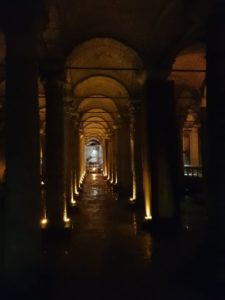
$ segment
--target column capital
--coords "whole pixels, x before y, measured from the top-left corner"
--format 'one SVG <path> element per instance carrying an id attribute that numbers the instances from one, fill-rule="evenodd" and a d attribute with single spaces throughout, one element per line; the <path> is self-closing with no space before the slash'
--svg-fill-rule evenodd
<path id="1" fill-rule="evenodd" d="M 61 85 L 62 89 L 65 85 L 66 80 L 65 65 L 65 60 L 62 58 L 48 57 L 40 62 L 40 66 L 39 69 L 41 78 L 45 85 L 46 84 L 57 84 Z"/>

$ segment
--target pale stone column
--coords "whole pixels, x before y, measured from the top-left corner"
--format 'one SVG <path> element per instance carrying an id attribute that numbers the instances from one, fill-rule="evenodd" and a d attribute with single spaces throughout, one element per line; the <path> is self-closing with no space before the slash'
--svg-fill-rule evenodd
<path id="1" fill-rule="evenodd" d="M 24 10 L 19 9 L 15 11 L 6 5 L 6 11 L 1 11 L 2 16 L 10 18 L 5 20 L 4 27 L 6 39 L 6 100 L 5 104 L 6 120 L 6 187 L 4 236 L 4 272 L 5 278 L 18 281 L 19 288 L 23 288 L 21 282 L 25 281 L 28 286 L 37 274 L 40 262 L 41 247 L 40 238 L 40 153 L 39 130 L 38 87 L 38 71 L 37 56 L 38 34 L 36 0 Z M 11 288 L 14 288 L 12 280 Z"/>

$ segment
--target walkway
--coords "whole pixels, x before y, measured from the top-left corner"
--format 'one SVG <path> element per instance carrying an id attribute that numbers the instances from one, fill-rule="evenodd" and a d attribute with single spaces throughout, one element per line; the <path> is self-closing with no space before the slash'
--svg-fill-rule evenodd
<path id="1" fill-rule="evenodd" d="M 44 250 L 45 268 L 37 290 L 34 297 L 34 292 L 25 299 L 43 299 L 66 300 L 79 299 L 85 300 L 90 298 L 95 299 L 142 299 L 159 300 L 163 299 L 184 300 L 205 300 L 207 296 L 201 295 L 202 285 L 201 280 L 196 284 L 195 279 L 189 277 L 188 272 L 189 266 L 199 247 L 200 239 L 187 229 L 175 234 L 164 234 L 154 238 L 140 227 L 142 216 L 140 212 L 136 213 L 133 209 L 129 207 L 125 199 L 119 199 L 101 175 L 90 175 L 86 178 L 79 204 L 79 209 L 73 216 L 74 228 L 72 242 L 49 246 Z"/>

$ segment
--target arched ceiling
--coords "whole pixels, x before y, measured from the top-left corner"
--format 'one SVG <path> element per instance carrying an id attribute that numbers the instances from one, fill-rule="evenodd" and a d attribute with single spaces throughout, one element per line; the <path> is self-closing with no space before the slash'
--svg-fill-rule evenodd
<path id="1" fill-rule="evenodd" d="M 77 84 L 74 90 L 74 97 L 75 101 L 74 106 L 76 110 L 78 107 L 82 100 L 82 99 L 86 99 L 92 97 L 99 97 L 94 95 L 102 95 L 107 98 L 113 99 L 115 104 L 112 106 L 116 106 L 120 112 L 127 111 L 130 104 L 129 98 L 130 98 L 129 94 L 125 86 L 123 86 L 120 82 L 113 78 L 105 76 L 101 76 L 97 75 L 98 76 L 93 76 L 86 79 Z M 102 96 L 100 97 L 98 104 L 100 105 L 99 108 L 101 108 L 101 104 L 100 101 Z M 105 105 L 110 101 L 106 100 Z"/>
<path id="2" fill-rule="evenodd" d="M 203 83 L 205 79 L 206 61 L 205 56 L 205 49 L 204 45 L 197 45 L 194 47 L 188 48 L 183 51 L 176 56 L 172 69 L 177 71 L 172 71 L 170 75 L 170 79 L 175 80 L 177 85 L 185 85 L 189 86 L 197 91 L 200 91 Z M 184 70 L 183 72 L 180 70 Z M 187 71 L 190 70 L 190 72 Z"/>
<path id="3" fill-rule="evenodd" d="M 197 47 L 186 47 L 204 41 L 205 37 L 205 31 L 204 26 L 207 15 L 216 9 L 217 0 L 116 0 L 112 1 L 98 0 L 51 0 L 49 15 L 45 20 L 46 26 L 39 39 L 39 57 L 43 60 L 50 57 L 66 60 L 66 80 L 73 92 L 73 101 L 72 110 L 87 113 L 82 115 L 87 117 L 90 110 L 96 109 L 105 110 L 114 121 L 114 115 L 109 113 L 117 109 L 120 118 L 126 114 L 131 104 L 142 89 L 146 78 L 146 70 L 153 72 L 158 68 L 165 68 L 168 75 L 168 66 L 174 61 L 172 69 L 205 69 L 205 55 L 204 44 Z M 183 90 L 191 91 L 193 97 L 200 95 L 205 76 L 204 72 L 172 72 L 168 78 L 174 81 L 181 94 Z M 39 81 L 39 103 L 43 117 L 45 114 L 45 100 L 43 87 Z M 4 37 L 0 33 L 0 64 L 5 61 L 5 46 Z M 4 71 L 0 67 L 0 83 L 5 77 Z M 4 94 L 4 86 L 0 85 L 0 94 Z M 90 131 L 90 126 L 86 127 Z"/>
<path id="4" fill-rule="evenodd" d="M 91 109 L 95 109 L 101 107 L 101 109 L 102 109 L 109 112 L 114 113 L 118 112 L 118 110 L 117 106 L 113 100 L 102 95 L 92 95 L 92 98 L 87 98 L 83 100 L 82 101 L 79 106 L 79 112 L 83 112 L 87 111 Z"/>
<path id="5" fill-rule="evenodd" d="M 107 38 L 95 38 L 85 42 L 74 49 L 67 60 L 67 66 L 86 68 L 87 69 L 69 69 L 67 75 L 72 86 L 74 86 L 79 82 L 91 76 L 105 76 L 113 78 L 122 83 L 129 90 L 130 94 L 134 94 L 142 88 L 144 83 L 145 73 L 143 64 L 137 53 L 132 49 L 113 39 Z"/>
<path id="6" fill-rule="evenodd" d="M 200 108 L 201 97 L 203 97 L 203 93 L 204 89 L 206 72 L 205 45 L 203 44 L 197 44 L 192 46 L 185 49 L 179 53 L 175 59 L 172 67 L 172 71 L 168 77 L 170 80 L 174 80 L 176 88 L 177 106 L 177 112 L 180 117 L 183 120 L 187 113 L 187 109 L 191 108 L 198 112 Z"/>

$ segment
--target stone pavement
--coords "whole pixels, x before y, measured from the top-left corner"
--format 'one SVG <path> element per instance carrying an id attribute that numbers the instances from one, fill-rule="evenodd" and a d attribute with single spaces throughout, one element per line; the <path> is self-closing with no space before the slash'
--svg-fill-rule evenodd
<path id="1" fill-rule="evenodd" d="M 72 217 L 74 228 L 71 240 L 62 242 L 45 245 L 43 249 L 44 267 L 36 288 L 24 295 L 24 299 L 87 299 L 91 298 L 102 299 L 164 299 L 195 300 L 218 299 L 209 293 L 205 286 L 204 270 L 201 265 L 196 267 L 195 259 L 198 255 L 201 244 L 200 234 L 191 229 L 189 225 L 175 233 L 163 233 L 159 235 L 152 235 L 142 229 L 143 212 L 129 207 L 127 199 L 120 199 L 99 173 L 95 175 L 89 174 L 86 179 L 79 201 L 79 208 Z"/>

